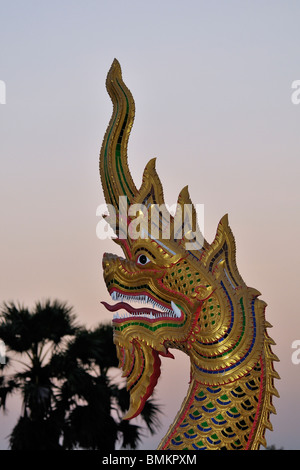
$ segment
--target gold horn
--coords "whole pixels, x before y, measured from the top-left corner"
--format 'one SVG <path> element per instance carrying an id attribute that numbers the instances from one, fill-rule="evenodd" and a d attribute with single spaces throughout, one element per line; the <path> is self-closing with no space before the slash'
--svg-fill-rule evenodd
<path id="1" fill-rule="evenodd" d="M 123 82 L 121 68 L 118 61 L 115 58 L 107 75 L 106 86 L 113 104 L 113 112 L 102 145 L 100 156 L 100 175 L 105 198 L 107 204 L 113 204 L 118 214 L 119 206 L 119 196 L 126 196 L 129 205 L 137 191 L 128 167 L 127 154 L 127 145 L 135 114 L 135 106 L 133 98 L 130 91 Z"/>

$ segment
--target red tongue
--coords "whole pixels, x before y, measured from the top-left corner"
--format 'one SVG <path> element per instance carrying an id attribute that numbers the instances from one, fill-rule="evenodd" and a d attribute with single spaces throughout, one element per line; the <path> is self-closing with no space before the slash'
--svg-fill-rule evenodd
<path id="1" fill-rule="evenodd" d="M 107 302 L 103 301 L 101 302 L 109 311 L 113 312 L 121 309 L 125 309 L 128 312 L 132 314 L 137 314 L 141 312 L 142 310 L 142 312 L 150 314 L 152 312 L 153 315 L 164 313 L 159 311 L 152 308 L 143 307 L 141 308 L 137 308 L 137 309 L 133 307 L 129 304 L 124 302 L 120 302 L 114 305 L 109 305 Z"/>

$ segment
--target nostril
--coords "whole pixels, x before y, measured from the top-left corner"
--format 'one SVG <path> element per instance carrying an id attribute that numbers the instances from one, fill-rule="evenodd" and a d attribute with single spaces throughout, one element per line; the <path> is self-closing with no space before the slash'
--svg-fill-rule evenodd
<path id="1" fill-rule="evenodd" d="M 102 265 L 104 270 L 107 270 L 105 269 L 109 268 L 110 262 L 109 258 L 105 255 L 107 254 L 105 254 L 102 260 Z"/>
<path id="2" fill-rule="evenodd" d="M 105 269 L 109 268 L 109 262 L 107 260 L 103 260 L 102 265 L 104 270 L 107 270 Z"/>
<path id="3" fill-rule="evenodd" d="M 111 253 L 104 253 L 102 260 L 102 265 L 104 270 L 106 271 L 112 268 L 112 267 L 115 263 L 119 261 L 120 258 L 116 255 Z"/>

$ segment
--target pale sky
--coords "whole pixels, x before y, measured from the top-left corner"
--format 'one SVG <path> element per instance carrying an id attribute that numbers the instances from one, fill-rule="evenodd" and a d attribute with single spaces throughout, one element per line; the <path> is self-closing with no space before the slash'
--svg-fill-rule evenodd
<path id="1" fill-rule="evenodd" d="M 300 449 L 299 435 L 300 409 L 298 402 L 300 379 L 300 366 L 292 363 L 292 342 L 300 338 L 300 329 L 298 293 L 300 256 L 297 247 L 299 240 L 300 106 L 292 103 L 292 83 L 300 78 L 300 3 L 296 0 L 227 0 L 185 0 L 122 1 L 118 0 L 26 0 L 0 0 L 0 80 L 6 84 L 6 104 L 0 104 L 0 215 L 1 219 L 0 268 L 0 302 L 13 300 L 31 306 L 37 301 L 49 297 L 69 301 L 83 324 L 89 327 L 110 319 L 110 314 L 101 307 L 100 301 L 109 299 L 102 276 L 101 259 L 104 251 L 120 252 L 112 241 L 100 241 L 96 236 L 96 208 L 103 200 L 98 170 L 98 157 L 103 137 L 112 112 L 112 106 L 105 88 L 106 75 L 114 58 L 118 59 L 122 67 L 124 81 L 131 90 L 136 104 L 136 117 L 129 145 L 129 164 L 136 186 L 140 185 L 144 167 L 150 158 L 157 157 L 157 170 L 161 178 L 167 203 L 174 204 L 182 187 L 188 184 L 193 203 L 205 206 L 205 237 L 212 242 L 220 218 L 226 213 L 236 239 L 238 267 L 246 283 L 260 291 L 268 306 L 265 315 L 274 328 L 269 332 L 277 344 L 273 349 L 282 361 L 275 366 L 281 377 L 275 384 L 282 398 L 273 400 L 278 414 L 272 417 L 274 432 L 266 434 L 268 443 L 287 449 Z M 144 448 L 155 448 L 175 416 L 188 388 L 189 364 L 176 354 L 176 361 L 164 359 L 161 378 L 155 394 L 165 413 L 161 432 L 144 443 Z M 7 417 L 0 416 L 0 447 L 6 449 L 8 435 L 17 418 L 17 404 L 14 400 Z"/>

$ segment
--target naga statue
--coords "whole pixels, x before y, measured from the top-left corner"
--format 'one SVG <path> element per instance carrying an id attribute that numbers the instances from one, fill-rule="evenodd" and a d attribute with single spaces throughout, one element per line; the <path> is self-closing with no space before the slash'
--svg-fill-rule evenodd
<path id="1" fill-rule="evenodd" d="M 100 175 L 108 211 L 106 222 L 114 229 L 115 241 L 123 249 L 124 257 L 105 253 L 103 257 L 103 273 L 108 292 L 115 303 L 102 302 L 113 315 L 114 339 L 118 357 L 130 394 L 130 407 L 124 419 L 131 419 L 137 416 L 152 393 L 160 375 L 161 356 L 174 358 L 170 350 L 176 348 L 190 357 L 190 381 L 186 397 L 173 423 L 159 445 L 158 450 L 259 449 L 260 445 L 266 446 L 265 428 L 272 430 L 269 414 L 276 413 L 272 400 L 274 396 L 279 396 L 273 381 L 279 377 L 273 366 L 278 359 L 271 349 L 274 342 L 266 332 L 271 325 L 265 320 L 266 303 L 258 298 L 261 294 L 256 289 L 247 287 L 237 268 L 235 242 L 226 214 L 219 222 L 214 240 L 210 245 L 201 235 L 195 209 L 186 186 L 179 194 L 175 212 L 171 214 L 165 205 L 162 185 L 155 168 L 155 159 L 151 159 L 145 168 L 140 189 L 136 188 L 128 167 L 127 145 L 135 114 L 134 100 L 123 80 L 119 62 L 114 60 L 107 76 L 106 86 L 113 104 L 113 113 L 104 138 L 100 155 Z"/>

